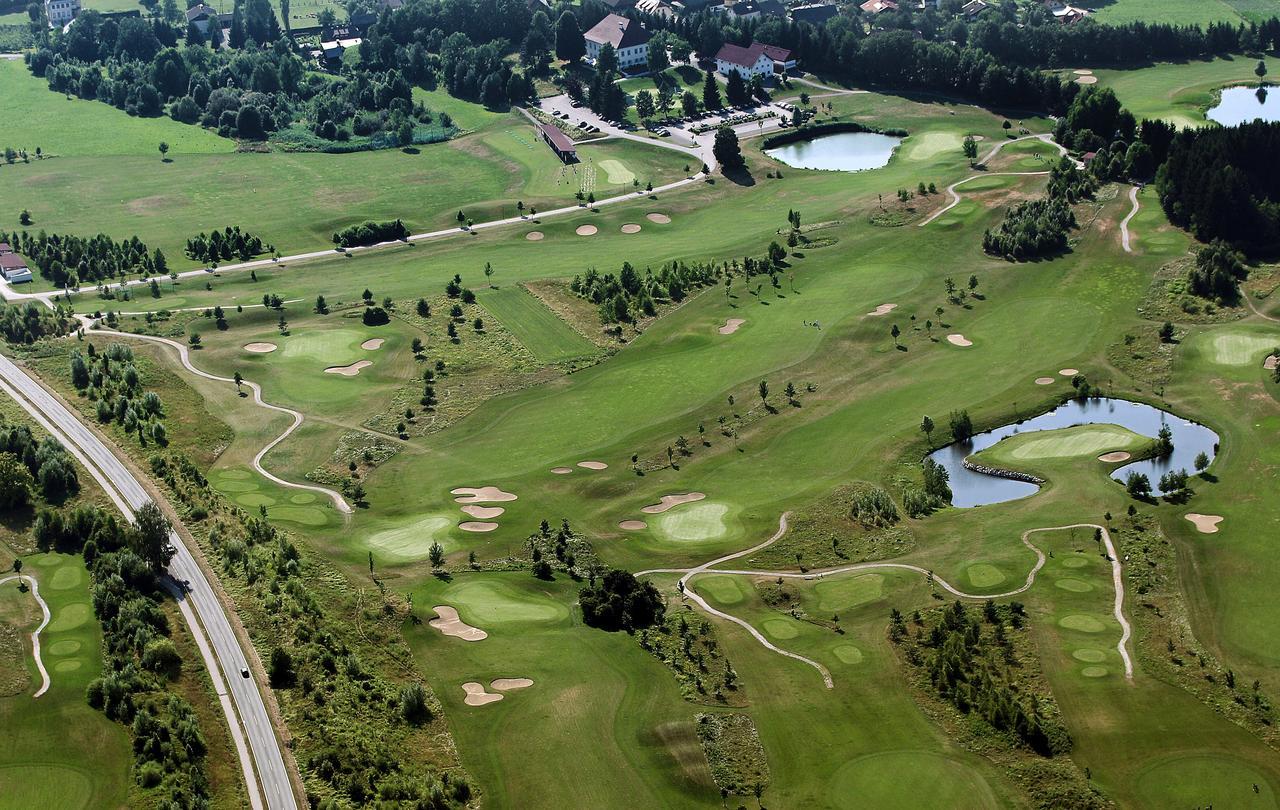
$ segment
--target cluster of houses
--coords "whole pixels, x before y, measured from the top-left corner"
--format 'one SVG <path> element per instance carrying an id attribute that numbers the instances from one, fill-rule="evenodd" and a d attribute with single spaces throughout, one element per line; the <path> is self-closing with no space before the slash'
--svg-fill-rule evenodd
<path id="1" fill-rule="evenodd" d="M 595 64 L 604 45 L 610 45 L 616 53 L 619 67 L 625 71 L 632 68 L 643 69 L 647 63 L 650 34 L 639 22 L 611 13 L 584 34 L 587 62 Z M 796 61 L 789 50 L 768 44 L 753 42 L 746 47 L 726 43 L 714 57 L 717 71 L 726 76 L 736 71 L 745 81 L 755 76 L 769 77 L 784 73 L 796 67 Z M 758 0 L 741 0 L 754 3 Z"/>
<path id="2" fill-rule="evenodd" d="M 10 283 L 32 282 L 32 273 L 23 257 L 13 251 L 8 243 L 0 242 L 0 275 Z"/>
<path id="3" fill-rule="evenodd" d="M 1072 6 L 1060 0 L 1041 0 L 1057 22 L 1064 24 L 1074 23 L 1085 18 L 1090 12 L 1085 9 Z M 866 0 L 858 7 L 867 15 L 874 16 L 884 12 L 896 11 L 903 7 L 906 1 L 901 3 L 896 0 Z M 990 8 L 992 4 L 986 0 L 969 0 L 961 7 L 961 12 L 967 19 L 974 19 Z M 936 8 L 939 4 L 939 0 L 913 0 L 911 7 L 923 9 L 930 5 Z"/>
<path id="4" fill-rule="evenodd" d="M 837 15 L 840 6 L 830 2 L 818 2 L 789 7 L 779 0 L 602 0 L 613 12 L 618 13 L 633 9 L 643 13 L 669 17 L 706 10 L 725 14 L 734 19 L 789 18 L 795 22 L 805 22 L 817 25 Z"/>

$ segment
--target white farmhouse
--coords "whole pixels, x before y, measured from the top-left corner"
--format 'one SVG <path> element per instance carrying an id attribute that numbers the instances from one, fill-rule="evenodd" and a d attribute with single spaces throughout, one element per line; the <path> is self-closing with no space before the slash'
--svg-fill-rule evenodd
<path id="1" fill-rule="evenodd" d="M 81 0 L 44 0 L 44 8 L 50 27 L 61 28 L 75 18 L 81 10 Z"/>
<path id="2" fill-rule="evenodd" d="M 759 75 L 766 78 L 796 67 L 796 63 L 787 49 L 761 43 L 753 42 L 748 48 L 732 44 L 725 44 L 716 54 L 717 71 L 726 77 L 732 72 L 738 72 L 744 80 L 749 80 L 752 76 Z"/>

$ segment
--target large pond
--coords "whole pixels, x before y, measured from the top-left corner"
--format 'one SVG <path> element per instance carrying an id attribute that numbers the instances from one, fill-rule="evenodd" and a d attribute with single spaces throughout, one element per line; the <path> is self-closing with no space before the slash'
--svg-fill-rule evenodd
<path id="1" fill-rule="evenodd" d="M 1206 112 L 1208 118 L 1225 126 L 1234 126 L 1260 118 L 1265 121 L 1280 121 L 1280 87 L 1272 88 L 1260 96 L 1256 87 L 1230 87 L 1222 90 L 1220 103 Z"/>
<path id="2" fill-rule="evenodd" d="M 1162 425 L 1168 424 L 1175 450 L 1168 456 L 1138 461 L 1122 466 L 1112 472 L 1113 479 L 1122 480 L 1132 471 L 1147 474 L 1156 495 L 1160 477 L 1167 472 L 1180 469 L 1193 473 L 1195 456 L 1204 451 L 1211 460 L 1216 454 L 1218 435 L 1205 426 L 1186 420 L 1149 405 L 1118 399 L 1101 398 L 1082 401 L 1072 400 L 1045 414 L 974 436 L 970 441 L 948 445 L 932 453 L 931 457 L 947 469 L 955 507 L 972 507 L 1008 501 L 1026 497 L 1038 491 L 1038 486 L 1031 483 L 979 473 L 965 468 L 962 463 L 966 457 L 992 446 L 1002 439 L 1016 434 L 1065 428 L 1085 424 L 1114 424 L 1155 439 Z"/>
<path id="3" fill-rule="evenodd" d="M 894 151 L 902 142 L 902 138 L 875 133 L 861 132 L 848 132 L 817 137 L 809 140 L 795 142 L 765 150 L 766 154 L 792 167 L 819 170 L 856 171 L 880 168 L 887 165 Z"/>

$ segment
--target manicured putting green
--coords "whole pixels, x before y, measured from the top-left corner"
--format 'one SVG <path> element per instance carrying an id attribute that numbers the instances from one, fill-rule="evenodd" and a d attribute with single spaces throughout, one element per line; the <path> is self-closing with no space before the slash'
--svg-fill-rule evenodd
<path id="1" fill-rule="evenodd" d="M 1072 656 L 1077 660 L 1088 663 L 1099 663 L 1105 660 L 1105 653 L 1100 650 L 1092 648 L 1081 648 L 1073 651 Z"/>
<path id="2" fill-rule="evenodd" d="M 672 540 L 687 542 L 695 542 L 716 539 L 722 536 L 726 530 L 724 518 L 728 511 L 728 506 L 721 504 L 704 502 L 692 505 L 678 507 L 662 515 L 656 524 L 659 533 Z"/>
<path id="3" fill-rule="evenodd" d="M 28 764 L 0 767 L 0 784 L 5 786 L 0 792 L 0 810 L 28 810 L 39 807 L 56 808 L 63 810 L 76 810 L 89 807 L 93 792 L 93 783 L 84 771 L 55 765 Z"/>
<path id="4" fill-rule="evenodd" d="M 792 620 L 776 617 L 765 619 L 762 623 L 762 627 L 767 634 L 776 639 L 789 639 L 794 638 L 799 634 L 795 620 Z"/>
<path id="5" fill-rule="evenodd" d="M 1081 673 L 1084 677 L 1091 678 L 1100 678 L 1105 676 L 1108 674 L 1108 670 L 1104 667 L 1100 666 L 1087 666 L 1082 669 Z"/>
<path id="6" fill-rule="evenodd" d="M 376 532 L 365 539 L 364 544 L 376 555 L 386 560 L 400 562 L 427 558 L 432 542 L 438 542 L 448 552 L 457 548 L 457 542 L 448 536 L 447 531 L 454 522 L 453 518 L 441 515 L 429 515 L 415 520 Z"/>
<path id="7" fill-rule="evenodd" d="M 1074 614 L 1063 617 L 1057 624 L 1064 628 L 1081 632 L 1090 633 L 1099 633 L 1106 630 L 1106 624 L 1097 617 L 1083 614 Z"/>
<path id="8" fill-rule="evenodd" d="M 1015 176 L 1009 175 L 992 175 L 977 178 L 961 184 L 956 190 L 961 193 L 977 192 L 1008 188 L 1014 185 L 1020 179 Z"/>
<path id="9" fill-rule="evenodd" d="M 598 166 L 607 173 L 608 183 L 618 185 L 631 184 L 635 179 L 635 175 L 628 167 L 619 160 L 611 159 L 608 159 L 599 161 Z"/>
<path id="10" fill-rule="evenodd" d="M 306 526 L 323 526 L 330 520 L 322 506 L 316 504 L 317 496 L 309 492 L 299 492 L 288 496 L 287 503 L 282 503 L 278 494 L 268 494 L 279 490 L 263 491 L 265 485 L 255 474 L 241 468 L 215 471 L 211 476 L 213 486 L 229 496 L 238 505 L 254 513 L 261 507 L 267 507 L 270 519 L 287 521 Z"/>
<path id="11" fill-rule="evenodd" d="M 92 612 L 89 603 L 70 603 L 54 613 L 51 621 L 47 628 L 47 632 L 55 633 L 74 629 L 83 625 L 91 618 Z"/>
<path id="12" fill-rule="evenodd" d="M 320 369 L 332 365 L 343 365 L 362 358 L 360 344 L 374 335 L 369 331 L 339 328 L 335 329 L 305 331 L 283 339 L 283 347 L 280 353 L 280 358 L 314 361 Z"/>
<path id="13" fill-rule="evenodd" d="M 952 151 L 960 152 L 962 148 L 962 140 L 959 134 L 952 132 L 929 132 L 921 135 L 909 137 L 907 143 L 908 147 L 907 156 L 913 160 L 921 160 L 928 159 L 945 152 Z"/>
<path id="14" fill-rule="evenodd" d="M 695 582 L 697 589 L 708 595 L 716 602 L 723 605 L 732 605 L 742 603 L 747 598 L 747 587 L 739 577 L 724 575 L 699 577 Z"/>
<path id="15" fill-rule="evenodd" d="M 1150 807 L 1276 808 L 1277 804 L 1275 792 L 1267 777 L 1248 763 L 1236 758 L 1219 754 L 1191 754 L 1158 761 L 1147 765 L 1136 778 L 1137 791 Z"/>
<path id="16" fill-rule="evenodd" d="M 1274 336 L 1267 336 L 1253 333 L 1227 331 L 1219 333 L 1212 338 L 1210 356 L 1213 362 L 1222 365 L 1245 365 L 1249 364 L 1280 344 L 1280 333 Z"/>
<path id="17" fill-rule="evenodd" d="M 832 652 L 838 660 L 845 664 L 851 665 L 860 664 L 863 658 L 863 654 L 861 650 L 852 644 L 841 644 L 833 647 Z"/>
<path id="18" fill-rule="evenodd" d="M 1005 573 L 995 566 L 987 563 L 980 563 L 969 566 L 965 571 L 966 577 L 971 585 L 978 588 L 987 588 L 995 586 L 1005 581 L 1006 577 Z"/>
<path id="19" fill-rule="evenodd" d="M 816 584 L 814 589 L 819 599 L 818 608 L 825 613 L 839 612 L 874 601 L 882 595 L 884 577 L 880 574 L 865 574 L 857 576 L 824 580 Z"/>
<path id="20" fill-rule="evenodd" d="M 1128 449 L 1142 445 L 1147 439 L 1127 429 L 1115 425 L 1097 424 L 1018 435 L 1000 442 L 996 448 L 990 448 L 994 453 L 1015 460 L 1025 460 L 1087 456 L 1095 456 L 1103 451 Z"/>
<path id="21" fill-rule="evenodd" d="M 456 582 L 444 590 L 440 597 L 442 603 L 454 606 L 468 623 L 487 629 L 494 625 L 509 623 L 550 622 L 562 620 L 568 617 L 569 611 L 565 605 L 541 596 L 521 591 L 500 581 L 471 579 L 461 582 Z"/>
<path id="22" fill-rule="evenodd" d="M 999 803 L 987 784 L 972 766 L 940 754 L 922 751 L 901 751 L 868 755 L 851 761 L 840 768 L 828 784 L 828 805 L 835 807 L 861 807 L 891 810 L 898 808 L 965 808 L 969 810 L 1000 807 Z"/>
<path id="23" fill-rule="evenodd" d="M 65 673 L 78 670 L 82 665 L 82 661 L 75 659 L 70 659 L 56 663 L 53 668 L 55 672 Z"/>
<path id="24" fill-rule="evenodd" d="M 1067 591 L 1077 593 L 1083 593 L 1093 590 L 1093 585 L 1085 581 L 1073 578 L 1064 578 L 1056 581 L 1054 586 Z"/>
<path id="25" fill-rule="evenodd" d="M 65 639 L 53 643 L 47 647 L 48 653 L 54 656 L 65 656 L 74 654 L 81 649 L 82 644 L 79 640 L 71 639 Z"/>
<path id="26" fill-rule="evenodd" d="M 77 587 L 84 581 L 84 574 L 83 570 L 75 566 L 64 566 L 55 571 L 48 584 L 49 590 L 65 590 Z"/>
<path id="27" fill-rule="evenodd" d="M 1089 560 L 1084 557 L 1079 555 L 1074 556 L 1066 557 L 1059 562 L 1061 566 L 1066 568 L 1073 569 L 1088 566 Z"/>

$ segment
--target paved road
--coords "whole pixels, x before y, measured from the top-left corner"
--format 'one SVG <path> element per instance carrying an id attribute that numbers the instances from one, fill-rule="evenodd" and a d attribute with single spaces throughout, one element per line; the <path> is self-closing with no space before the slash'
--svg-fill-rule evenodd
<path id="1" fill-rule="evenodd" d="M 257 683 L 241 675 L 242 670 L 251 670 L 230 621 L 204 573 L 180 537 L 174 532 L 169 537 L 176 550 L 168 571 L 176 581 L 190 583 L 187 593 L 177 595 L 179 605 L 201 650 L 229 724 L 229 728 L 239 753 L 253 809 L 261 808 L 264 795 L 268 810 L 295 810 L 297 806 L 281 749 Z M 90 472 L 125 515 L 132 520 L 135 510 L 152 500 L 138 480 L 104 442 L 77 419 L 70 410 L 10 360 L 0 354 L 0 389 L 8 394 L 69 450 Z"/>
<path id="2" fill-rule="evenodd" d="M 15 574 L 0 579 L 0 585 L 13 581 L 23 580 L 29 584 L 32 594 L 39 605 L 43 615 L 42 622 L 31 634 L 34 660 L 42 679 L 42 683 L 38 690 L 33 694 L 33 698 L 39 698 L 47 691 L 51 684 L 50 677 L 41 658 L 40 634 L 50 622 L 51 618 L 50 609 L 39 593 L 38 584 L 35 578 L 29 575 Z"/>

